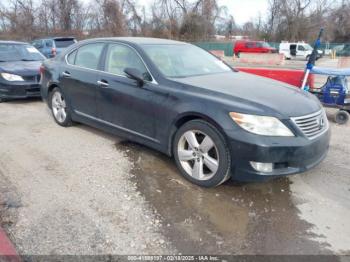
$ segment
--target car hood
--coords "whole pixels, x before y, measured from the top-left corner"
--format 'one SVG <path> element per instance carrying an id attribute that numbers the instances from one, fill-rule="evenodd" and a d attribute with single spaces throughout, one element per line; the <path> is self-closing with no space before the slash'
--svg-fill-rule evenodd
<path id="1" fill-rule="evenodd" d="M 27 76 L 38 75 L 39 71 L 42 61 L 15 61 L 11 62 L 0 62 L 0 72 L 4 72 L 18 75 L 23 76 Z"/>
<path id="2" fill-rule="evenodd" d="M 249 104 L 254 108 L 257 114 L 261 114 L 278 115 L 282 117 L 290 117 L 301 116 L 313 113 L 321 109 L 320 103 L 316 97 L 310 93 L 284 83 L 267 78 L 241 72 L 231 72 L 227 73 L 173 79 L 174 81 L 215 92 L 209 95 L 215 94 L 213 99 L 223 99 L 231 101 L 233 106 L 235 106 L 235 102 Z"/>

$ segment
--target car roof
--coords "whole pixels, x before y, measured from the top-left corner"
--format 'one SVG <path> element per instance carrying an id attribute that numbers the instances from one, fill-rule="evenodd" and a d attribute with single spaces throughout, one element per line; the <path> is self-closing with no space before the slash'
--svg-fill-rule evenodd
<path id="1" fill-rule="evenodd" d="M 89 39 L 82 42 L 99 41 L 120 41 L 135 44 L 165 44 L 163 45 L 172 44 L 176 44 L 178 45 L 183 44 L 187 44 L 187 43 L 179 41 L 166 39 L 157 38 L 141 37 L 111 37 L 107 38 L 101 38 Z"/>
<path id="2" fill-rule="evenodd" d="M 310 45 L 308 43 L 302 42 L 282 42 L 279 44 L 286 45 L 307 45 L 305 44 Z"/>
<path id="3" fill-rule="evenodd" d="M 53 40 L 68 39 L 75 39 L 75 37 L 47 37 L 45 38 L 41 38 L 35 39 L 32 41 L 47 40 Z"/>
<path id="4" fill-rule="evenodd" d="M 13 41 L 4 41 L 0 40 L 0 44 L 20 44 L 24 45 L 25 44 L 29 44 L 25 42 Z"/>

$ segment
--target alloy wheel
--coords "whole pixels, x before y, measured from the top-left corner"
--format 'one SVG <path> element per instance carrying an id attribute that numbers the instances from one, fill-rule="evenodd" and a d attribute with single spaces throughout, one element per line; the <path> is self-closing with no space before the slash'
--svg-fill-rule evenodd
<path id="1" fill-rule="evenodd" d="M 196 130 L 189 130 L 184 133 L 179 140 L 178 145 L 177 151 L 179 160 L 182 167 L 186 172 L 190 176 L 198 180 L 208 180 L 212 178 L 216 173 L 219 167 L 219 155 L 218 150 L 212 138 L 203 132 Z"/>
<path id="2" fill-rule="evenodd" d="M 52 99 L 52 108 L 55 119 L 60 123 L 62 123 L 66 120 L 67 116 L 66 102 L 65 102 L 64 98 L 60 92 L 57 91 L 53 94 Z"/>

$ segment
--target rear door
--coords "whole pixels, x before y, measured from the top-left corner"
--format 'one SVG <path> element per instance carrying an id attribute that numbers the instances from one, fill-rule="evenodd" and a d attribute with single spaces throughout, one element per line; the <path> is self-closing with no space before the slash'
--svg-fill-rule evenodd
<path id="1" fill-rule="evenodd" d="M 106 52 L 106 56 L 104 64 L 104 71 L 99 74 L 98 80 L 101 84 L 97 90 L 96 100 L 97 98 L 97 109 L 99 117 L 104 123 L 134 136 L 145 139 L 152 142 L 156 142 L 155 112 L 159 111 L 158 108 L 166 96 L 159 92 L 154 92 L 160 87 L 153 81 L 151 76 L 143 61 L 135 49 L 125 44 L 114 43 L 109 45 Z M 124 72 L 125 68 L 134 68 L 140 71 L 144 77 L 145 83 L 142 87 L 138 86 L 137 82 L 127 77 Z"/>
<path id="2" fill-rule="evenodd" d="M 96 117 L 96 92 L 98 71 L 101 67 L 100 63 L 105 43 L 90 43 L 92 44 L 87 44 L 80 47 L 76 50 L 70 53 L 67 57 L 67 62 L 61 69 L 61 75 L 60 79 L 61 85 L 74 111 L 79 114 L 88 117 Z"/>

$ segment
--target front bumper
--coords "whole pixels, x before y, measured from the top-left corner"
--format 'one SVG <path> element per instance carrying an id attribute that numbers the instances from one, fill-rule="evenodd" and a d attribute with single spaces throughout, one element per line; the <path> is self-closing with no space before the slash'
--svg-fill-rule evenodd
<path id="1" fill-rule="evenodd" d="M 7 99 L 18 99 L 34 97 L 40 97 L 40 87 L 39 83 L 20 83 L 8 84 L 0 83 L 0 98 Z"/>
<path id="2" fill-rule="evenodd" d="M 235 132 L 229 135 L 230 147 L 232 159 L 232 178 L 235 180 L 249 182 L 262 181 L 282 176 L 305 172 L 320 163 L 326 156 L 328 151 L 330 138 L 330 127 L 328 130 L 317 138 L 311 140 L 304 137 L 264 137 L 248 133 L 244 131 Z M 274 171 L 267 173 L 257 172 L 251 165 L 250 161 L 265 163 L 274 163 Z"/>

